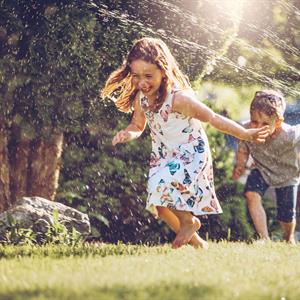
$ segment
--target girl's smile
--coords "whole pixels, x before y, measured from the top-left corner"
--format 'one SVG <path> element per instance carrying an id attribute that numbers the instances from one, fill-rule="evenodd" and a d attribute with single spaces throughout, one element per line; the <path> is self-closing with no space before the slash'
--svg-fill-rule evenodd
<path id="1" fill-rule="evenodd" d="M 143 94 L 153 101 L 155 100 L 163 78 L 163 72 L 159 69 L 157 65 L 145 61 L 141 59 L 137 59 L 139 60 L 134 60 L 131 64 L 132 83 L 140 90 L 144 93 Z"/>

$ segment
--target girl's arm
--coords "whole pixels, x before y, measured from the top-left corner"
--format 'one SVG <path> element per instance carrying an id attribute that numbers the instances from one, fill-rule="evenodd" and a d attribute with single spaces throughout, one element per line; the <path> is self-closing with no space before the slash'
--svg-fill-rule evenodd
<path id="1" fill-rule="evenodd" d="M 129 125 L 128 125 L 126 129 L 119 131 L 114 137 L 112 141 L 112 145 L 117 145 L 115 144 L 127 142 L 138 138 L 141 135 L 145 128 L 146 124 L 146 119 L 145 115 L 140 106 L 139 100 L 138 98 L 138 94 L 134 102 L 134 111 L 132 119 Z"/>
<path id="2" fill-rule="evenodd" d="M 175 94 L 173 106 L 173 111 L 175 111 L 191 117 L 196 118 L 203 122 L 207 122 L 220 131 L 234 136 L 240 139 L 250 141 L 254 141 L 258 143 L 263 143 L 269 135 L 269 130 L 268 126 L 256 129 L 247 129 L 232 120 L 229 119 L 216 113 L 203 103 L 200 102 L 190 95 L 183 91 Z"/>

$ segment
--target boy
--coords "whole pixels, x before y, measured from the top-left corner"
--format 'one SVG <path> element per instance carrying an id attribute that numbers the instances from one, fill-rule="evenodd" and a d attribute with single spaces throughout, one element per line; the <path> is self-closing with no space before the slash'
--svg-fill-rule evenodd
<path id="1" fill-rule="evenodd" d="M 270 135 L 266 140 L 264 144 L 258 144 L 241 141 L 240 140 L 236 158 L 236 165 L 233 172 L 233 179 L 237 179 L 244 173 L 246 163 L 250 154 L 254 161 L 254 167 L 248 177 L 246 182 L 244 195 L 247 201 L 247 205 L 256 230 L 261 239 L 269 240 L 269 236 L 267 226 L 266 215 L 261 200 L 267 188 L 271 186 L 275 188 L 277 207 L 277 216 L 283 231 L 284 240 L 289 243 L 295 244 L 295 240 L 294 235 L 296 223 L 296 210 L 297 190 L 299 182 L 300 172 L 300 166 L 298 152 L 300 141 L 300 124 L 291 126 L 283 122 L 283 115 L 285 110 L 286 104 L 284 97 L 279 93 L 275 91 L 257 91 L 251 104 L 250 109 L 251 122 L 245 126 L 253 128 L 257 128 L 265 125 L 269 125 L 270 131 Z"/>

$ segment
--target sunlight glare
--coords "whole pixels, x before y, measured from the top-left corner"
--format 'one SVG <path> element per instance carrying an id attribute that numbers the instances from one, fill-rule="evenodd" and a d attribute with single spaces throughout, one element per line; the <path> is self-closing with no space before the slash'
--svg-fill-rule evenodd
<path id="1" fill-rule="evenodd" d="M 233 20 L 238 21 L 240 21 L 243 9 L 243 5 L 245 1 L 246 0 L 225 0 L 221 1 L 217 0 L 218 3 L 222 9 L 231 16 Z"/>

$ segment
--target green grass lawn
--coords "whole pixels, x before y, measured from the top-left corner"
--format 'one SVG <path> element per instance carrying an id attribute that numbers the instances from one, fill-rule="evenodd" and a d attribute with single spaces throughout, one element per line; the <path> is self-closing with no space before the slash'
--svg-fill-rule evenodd
<path id="1" fill-rule="evenodd" d="M 223 243 L 211 243 L 208 251 L 196 250 L 189 246 L 174 251 L 167 245 L 158 247 L 115 245 L 100 245 L 80 246 L 72 248 L 66 246 L 22 247 L 0 247 L 0 299 L 8 300 L 13 299 L 81 299 L 85 300 L 92 299 L 164 300 L 191 299 L 220 299 L 225 300 L 240 299 L 251 300 L 268 299 L 285 300 L 300 299 L 300 245 L 292 246 L 283 243 L 253 244 L 221 242 Z"/>

